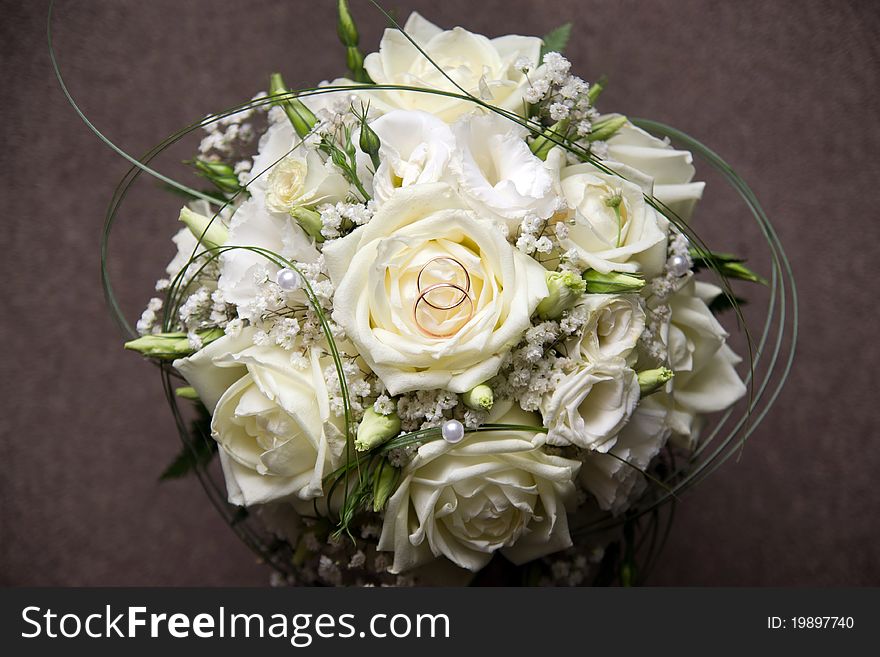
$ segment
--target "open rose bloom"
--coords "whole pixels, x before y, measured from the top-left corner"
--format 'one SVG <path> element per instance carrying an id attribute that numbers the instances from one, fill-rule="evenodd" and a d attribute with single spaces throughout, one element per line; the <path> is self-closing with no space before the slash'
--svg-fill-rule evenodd
<path id="1" fill-rule="evenodd" d="M 208 117 L 195 165 L 215 187 L 182 209 L 175 256 L 127 346 L 160 361 L 179 416 L 202 413 L 192 433 L 181 419 L 193 466 L 209 478 L 212 466 L 223 471 L 219 488 L 239 530 L 290 584 L 461 584 L 492 573 L 495 581 L 585 585 L 610 571 L 632 584 L 637 537 L 658 527 L 660 506 L 690 481 L 703 447 L 717 436 L 710 419 L 746 400 L 752 360 L 739 357 L 728 340 L 738 314 L 728 279 L 763 280 L 733 256 L 711 252 L 690 226 L 704 191 L 689 151 L 650 134 L 620 115 L 595 110 L 602 88 L 573 75 L 558 39 L 512 35 L 490 38 L 460 28 L 445 31 L 417 14 L 385 32 L 376 52 L 363 55 L 346 3 L 340 3 L 339 34 L 349 52 L 347 76 L 311 89 L 289 93 L 279 75 L 241 111 Z"/>

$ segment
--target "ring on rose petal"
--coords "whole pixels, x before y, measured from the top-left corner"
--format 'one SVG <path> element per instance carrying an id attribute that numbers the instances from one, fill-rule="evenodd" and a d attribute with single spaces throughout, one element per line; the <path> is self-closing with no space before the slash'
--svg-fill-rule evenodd
<path id="1" fill-rule="evenodd" d="M 465 279 L 464 295 L 466 296 L 470 293 L 471 281 L 469 273 L 465 266 L 461 262 L 454 258 L 449 256 L 439 256 L 430 260 L 423 265 L 417 277 L 417 289 L 420 294 L 422 291 L 422 285 L 421 281 L 423 273 L 433 263 L 439 261 L 447 261 L 455 264 L 464 273 Z M 454 306 L 446 308 L 436 306 L 427 299 L 424 300 L 432 307 L 439 310 L 445 310 L 453 308 L 460 304 L 463 300 Z"/>
<path id="2" fill-rule="evenodd" d="M 439 283 L 430 286 L 420 293 L 416 301 L 413 306 L 413 321 L 422 333 L 429 337 L 438 338 L 445 338 L 453 335 L 474 316 L 474 304 L 466 290 L 458 285 L 450 283 Z M 451 310 L 461 306 L 466 300 L 469 307 L 468 315 L 463 319 L 459 321 L 455 327 L 450 331 L 443 333 L 437 333 L 426 328 L 421 322 L 418 316 L 419 304 L 423 301 L 432 308 L 440 310 Z M 455 304 L 448 306 L 437 306 L 429 302 L 426 295 L 439 289 L 453 289 L 458 291 L 461 295 L 459 299 Z"/>
<path id="3" fill-rule="evenodd" d="M 471 286 L 471 281 L 469 273 L 464 265 L 455 258 L 448 256 L 439 256 L 430 260 L 423 265 L 418 274 L 416 284 L 419 295 L 413 305 L 413 321 L 422 333 L 430 337 L 443 338 L 452 336 L 474 316 L 474 304 L 469 294 Z M 468 316 L 451 331 L 443 334 L 431 331 L 424 326 L 419 318 L 419 304 L 423 302 L 432 309 L 442 311 L 452 310 L 462 305 L 466 300 L 469 307 Z M 452 283 L 441 282 L 433 284 L 422 290 L 422 275 L 431 264 L 438 261 L 447 261 L 453 263 L 465 274 L 465 287 Z M 460 295 L 455 301 L 445 305 L 439 305 L 427 296 L 431 293 L 443 289 L 457 290 Z"/>

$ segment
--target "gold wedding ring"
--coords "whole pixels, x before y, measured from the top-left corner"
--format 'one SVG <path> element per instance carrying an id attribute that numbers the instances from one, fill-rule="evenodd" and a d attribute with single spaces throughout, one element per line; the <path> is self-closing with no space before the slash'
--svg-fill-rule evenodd
<path id="1" fill-rule="evenodd" d="M 462 263 L 456 259 L 448 256 L 440 256 L 428 261 L 419 272 L 416 283 L 418 295 L 413 305 L 413 321 L 422 333 L 429 337 L 436 338 L 446 338 L 452 336 L 474 316 L 474 304 L 470 296 L 471 281 L 469 273 Z M 469 308 L 467 316 L 464 320 L 459 322 L 452 331 L 444 333 L 437 333 L 426 328 L 419 319 L 419 305 L 423 302 L 433 310 L 446 311 L 453 310 L 466 302 Z M 464 272 L 465 282 L 464 287 L 454 283 L 440 283 L 432 284 L 422 291 L 422 275 L 431 264 L 439 261 L 445 261 L 453 263 Z M 441 289 L 456 290 L 459 294 L 457 300 L 446 305 L 439 304 L 429 299 L 428 295 Z"/>

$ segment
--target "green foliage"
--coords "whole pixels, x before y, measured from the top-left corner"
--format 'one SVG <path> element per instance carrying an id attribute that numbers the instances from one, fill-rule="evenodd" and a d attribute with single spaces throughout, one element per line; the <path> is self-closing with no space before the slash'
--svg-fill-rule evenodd
<path id="1" fill-rule="evenodd" d="M 541 59 L 547 52 L 563 52 L 569 40 L 572 29 L 572 23 L 568 22 L 556 28 L 544 36 L 542 40 L 543 44 L 540 54 Z"/>
<path id="2" fill-rule="evenodd" d="M 732 301 L 730 296 L 724 294 L 720 294 L 709 303 L 708 307 L 713 314 L 719 314 L 726 311 L 734 309 L 737 306 L 742 306 L 748 303 L 747 299 L 734 295 Z"/>
<path id="3" fill-rule="evenodd" d="M 694 269 L 711 268 L 726 277 L 767 285 L 767 280 L 751 270 L 743 264 L 745 260 L 732 254 L 713 252 L 699 248 L 691 247 L 689 253 L 694 263 Z"/>
<path id="4" fill-rule="evenodd" d="M 166 481 L 183 477 L 208 464 L 216 454 L 218 449 L 216 441 L 210 438 L 210 416 L 204 407 L 200 407 L 200 414 L 192 423 L 190 434 L 193 438 L 192 442 L 184 445 L 176 457 L 160 476 L 160 481 Z"/>

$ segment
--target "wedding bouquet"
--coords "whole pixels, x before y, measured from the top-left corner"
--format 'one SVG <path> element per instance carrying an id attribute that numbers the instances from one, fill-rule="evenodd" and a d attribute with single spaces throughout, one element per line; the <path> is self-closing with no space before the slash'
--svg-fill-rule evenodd
<path id="1" fill-rule="evenodd" d="M 499 555 L 514 565 L 529 565 L 530 582 L 584 584 L 611 543 L 622 539 L 617 571 L 625 584 L 633 581 L 633 533 L 639 520 L 688 483 L 706 415 L 730 408 L 745 395 L 752 359 L 742 367 L 716 314 L 739 306 L 727 280 L 763 281 L 736 257 L 710 251 L 688 224 L 705 185 L 695 180 L 692 154 L 648 133 L 622 115 L 597 111 L 605 81 L 589 83 L 574 74 L 561 52 L 572 28 L 569 24 L 542 38 L 512 35 L 490 39 L 458 27 L 445 31 L 416 13 L 385 31 L 377 52 L 363 56 L 347 2 L 340 0 L 338 31 L 347 54 L 348 76 L 311 89 L 290 91 L 278 73 L 253 101 L 198 122 L 206 133 L 191 164 L 212 186 L 206 191 L 165 180 L 192 198 L 180 211 L 182 226 L 173 237 L 177 251 L 126 346 L 160 363 L 189 449 L 172 470 L 219 460 L 234 524 L 257 520 L 272 536 L 255 541 L 289 583 L 396 584 L 464 581 Z M 210 424 L 202 443 L 181 418 L 178 399 L 191 399 Z M 717 273 L 720 287 L 695 278 L 699 268 Z M 135 174 L 153 169 L 133 159 Z"/>

